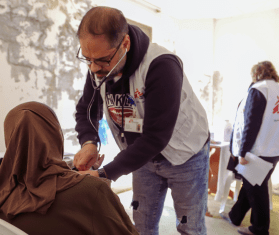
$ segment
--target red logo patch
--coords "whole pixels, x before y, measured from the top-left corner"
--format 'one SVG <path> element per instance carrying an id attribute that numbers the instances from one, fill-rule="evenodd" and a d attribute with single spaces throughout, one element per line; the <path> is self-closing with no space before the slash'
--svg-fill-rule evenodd
<path id="1" fill-rule="evenodd" d="M 140 92 L 137 88 L 134 95 L 135 99 L 140 98 L 144 95 L 142 94 L 144 93 Z"/>
<path id="2" fill-rule="evenodd" d="M 278 113 L 279 113 L 279 97 L 277 96 L 278 101 L 275 103 L 275 108 L 273 110 L 273 114 Z"/>

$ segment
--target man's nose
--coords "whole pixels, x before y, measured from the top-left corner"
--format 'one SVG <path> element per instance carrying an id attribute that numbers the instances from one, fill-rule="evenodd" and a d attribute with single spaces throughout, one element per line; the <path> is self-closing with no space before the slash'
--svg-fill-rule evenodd
<path id="1" fill-rule="evenodd" d="M 91 65 L 89 65 L 90 70 L 94 73 L 95 73 L 102 69 L 102 67 L 101 66 L 96 64 L 93 62 L 92 61 Z"/>

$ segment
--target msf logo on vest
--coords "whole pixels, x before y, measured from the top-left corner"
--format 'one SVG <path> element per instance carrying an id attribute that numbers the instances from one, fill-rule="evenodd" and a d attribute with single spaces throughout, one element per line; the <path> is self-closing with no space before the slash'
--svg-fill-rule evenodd
<path id="1" fill-rule="evenodd" d="M 136 88 L 136 90 L 134 94 L 135 99 L 139 99 L 137 98 L 142 99 L 143 97 L 143 93 L 138 90 L 138 88 Z"/>
<path id="2" fill-rule="evenodd" d="M 278 113 L 279 113 L 279 97 L 277 96 L 278 101 L 275 103 L 275 108 L 273 110 L 273 114 Z"/>

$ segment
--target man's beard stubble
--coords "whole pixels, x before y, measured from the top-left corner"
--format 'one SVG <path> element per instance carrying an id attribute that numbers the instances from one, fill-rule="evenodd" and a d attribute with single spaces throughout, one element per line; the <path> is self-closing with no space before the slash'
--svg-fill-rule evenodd
<path id="1" fill-rule="evenodd" d="M 119 65 L 115 68 L 114 69 L 111 73 L 107 78 L 106 81 L 112 80 L 115 76 L 122 72 L 126 63 L 126 58 L 123 58 Z M 99 79 L 97 80 L 101 80 L 111 71 L 98 71 L 101 73 L 95 73 L 97 78 Z M 97 76 L 100 74 L 101 74 L 101 76 Z"/>

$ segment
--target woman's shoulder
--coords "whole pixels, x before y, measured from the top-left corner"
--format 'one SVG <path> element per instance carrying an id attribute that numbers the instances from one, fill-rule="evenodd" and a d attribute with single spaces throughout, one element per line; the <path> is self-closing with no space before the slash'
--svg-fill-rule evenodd
<path id="1" fill-rule="evenodd" d="M 261 80 L 253 84 L 250 88 L 250 89 L 255 88 L 255 89 L 268 88 L 276 86 L 276 87 L 279 86 L 279 83 L 272 79 L 264 79 L 266 80 Z"/>
<path id="2" fill-rule="evenodd" d="M 91 176 L 88 175 L 81 181 L 77 184 L 63 191 L 56 194 L 56 201 L 68 201 L 74 201 L 76 197 L 77 198 L 88 198 L 88 197 L 92 198 L 96 197 L 99 193 L 99 192 L 104 190 L 109 191 L 110 189 L 108 185 L 105 182 L 98 178 Z"/>
<path id="3" fill-rule="evenodd" d="M 81 192 L 82 191 L 83 191 L 87 192 L 89 189 L 90 193 L 93 189 L 95 190 L 99 190 L 103 188 L 107 188 L 109 189 L 108 183 L 104 180 L 100 178 L 95 177 L 88 175 L 80 182 L 76 185 L 72 187 Z"/>

